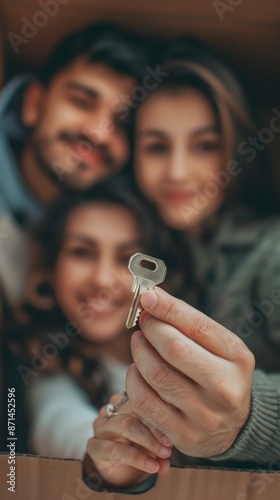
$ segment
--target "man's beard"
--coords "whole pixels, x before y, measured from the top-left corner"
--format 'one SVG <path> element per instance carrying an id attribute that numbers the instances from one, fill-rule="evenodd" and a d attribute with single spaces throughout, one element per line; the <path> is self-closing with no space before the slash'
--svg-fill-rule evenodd
<path id="1" fill-rule="evenodd" d="M 102 165 L 104 168 L 104 176 L 112 174 L 118 170 L 118 166 L 106 146 L 96 145 L 83 134 L 73 134 L 63 131 L 55 138 L 51 139 L 39 137 L 35 135 L 31 138 L 30 147 L 36 164 L 52 183 L 61 186 L 62 182 L 61 177 L 63 177 L 64 188 L 73 188 L 78 187 L 76 172 L 93 168 L 76 153 L 70 149 L 73 143 L 87 146 L 89 153 L 97 151 L 101 158 Z M 62 142 L 69 147 L 69 151 L 65 153 L 65 157 L 69 157 L 63 161 L 59 161 L 47 154 L 51 146 L 57 142 Z"/>

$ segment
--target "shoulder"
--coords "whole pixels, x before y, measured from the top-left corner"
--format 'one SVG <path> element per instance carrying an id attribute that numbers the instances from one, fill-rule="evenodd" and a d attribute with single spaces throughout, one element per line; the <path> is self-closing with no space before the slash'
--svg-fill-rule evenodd
<path id="1" fill-rule="evenodd" d="M 1 91 L 0 96 L 0 114 L 6 111 L 14 99 L 18 96 L 22 97 L 22 94 L 27 87 L 27 86 L 36 81 L 35 75 L 31 74 L 22 74 L 16 76 L 6 83 L 6 84 Z"/>
<path id="2" fill-rule="evenodd" d="M 261 274 L 268 268 L 272 269 L 280 266 L 279 250 L 280 244 L 280 216 L 274 216 L 259 218 L 245 212 L 233 213 L 230 212 L 224 215 L 216 235 L 216 248 L 220 256 L 228 262 L 230 266 L 235 267 L 237 264 L 239 270 L 243 266 L 244 272 L 248 275 L 253 272 L 255 276 Z"/>
<path id="3" fill-rule="evenodd" d="M 219 227 L 218 236 L 220 242 L 224 242 L 232 243 L 232 245 L 253 247 L 251 249 L 269 246 L 280 240 L 280 215 L 269 216 L 258 218 L 249 212 L 240 210 L 235 213 L 229 212 L 225 214 Z"/>
<path id="4" fill-rule="evenodd" d="M 280 216 L 271 216 L 256 222 L 255 223 L 256 234 L 258 242 L 263 245 L 279 252 L 279 248 L 275 248 L 275 244 L 280 241 Z"/>
<path id="5" fill-rule="evenodd" d="M 255 235 L 255 239 L 249 254 L 252 265 L 255 269 L 255 274 L 260 277 L 262 281 L 271 285 L 276 282 L 278 285 L 280 274 L 280 260 L 279 256 L 280 240 L 280 216 L 274 216 L 265 218 L 259 221 L 254 222 Z"/>
<path id="6" fill-rule="evenodd" d="M 88 399 L 88 398 L 85 392 L 69 374 L 60 372 L 56 374 L 50 375 L 44 375 L 40 374 L 32 383 L 29 388 L 30 392 L 34 398 L 50 400 L 49 398 L 54 397 L 59 400 L 64 399 L 73 399 L 71 400 L 80 399 Z"/>

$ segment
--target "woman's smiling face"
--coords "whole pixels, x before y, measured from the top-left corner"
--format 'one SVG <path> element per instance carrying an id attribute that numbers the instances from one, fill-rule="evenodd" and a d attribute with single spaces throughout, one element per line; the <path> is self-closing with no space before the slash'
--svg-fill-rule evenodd
<path id="1" fill-rule="evenodd" d="M 57 302 L 67 318 L 78 325 L 81 330 L 81 335 L 93 342 L 100 343 L 114 339 L 125 330 L 125 324 L 132 298 L 132 293 L 130 289 L 132 277 L 127 267 L 130 256 L 135 253 L 143 250 L 140 239 L 140 230 L 134 216 L 127 209 L 121 205 L 96 202 L 81 205 L 74 209 L 70 214 L 66 225 L 62 247 L 59 253 L 54 273 L 54 288 Z"/>
<path id="2" fill-rule="evenodd" d="M 205 220 L 216 212 L 223 203 L 225 194 L 216 182 L 217 176 L 223 168 L 224 162 L 224 156 L 222 140 L 214 110 L 207 98 L 198 90 L 190 88 L 171 91 L 160 91 L 148 98 L 139 109 L 137 116 L 136 127 L 135 173 L 138 184 L 143 193 L 156 207 L 161 217 L 168 226 L 178 229 L 196 231 Z"/>

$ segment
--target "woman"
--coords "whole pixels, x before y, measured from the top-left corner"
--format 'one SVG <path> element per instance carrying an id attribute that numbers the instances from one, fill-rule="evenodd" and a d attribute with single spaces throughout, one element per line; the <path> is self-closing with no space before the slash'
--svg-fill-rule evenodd
<path id="1" fill-rule="evenodd" d="M 168 75 L 157 89 L 151 93 L 138 110 L 136 128 L 135 176 L 141 191 L 156 208 L 163 221 L 170 227 L 181 231 L 192 251 L 192 260 L 199 289 L 204 290 L 199 305 L 206 315 L 159 291 L 145 293 L 140 301 L 146 311 L 140 317 L 141 331 L 132 335 L 132 352 L 134 364 L 128 372 L 126 386 L 129 399 L 117 412 L 125 414 L 131 408 L 140 418 L 164 433 L 182 454 L 177 461 L 181 465 L 188 462 L 187 456 L 206 458 L 215 461 L 232 460 L 240 464 L 259 463 L 269 466 L 279 460 L 280 452 L 279 376 L 280 356 L 280 315 L 279 311 L 280 263 L 278 252 L 280 240 L 280 219 L 273 215 L 279 212 L 264 159 L 265 147 L 259 143 L 242 89 L 230 71 L 201 44 L 193 40 L 183 40 L 169 50 L 161 67 Z M 88 453 L 102 475 L 107 480 L 92 439 L 88 444 Z M 106 426 L 106 417 L 101 413 L 96 425 L 95 439 L 102 439 L 102 433 Z M 118 486 L 117 467 L 112 465 L 110 482 Z M 133 465 L 127 444 L 127 464 Z M 127 468 L 127 485 L 131 484 Z"/>
<path id="2" fill-rule="evenodd" d="M 123 391 L 127 369 L 132 360 L 130 348 L 130 332 L 126 330 L 125 323 L 133 296 L 131 289 L 132 277 L 127 267 L 130 256 L 137 252 L 158 256 L 168 262 L 171 257 L 169 235 L 160 223 L 152 209 L 143 205 L 143 201 L 132 184 L 121 178 L 116 177 L 110 181 L 102 182 L 84 193 L 73 193 L 60 199 L 50 208 L 35 235 L 42 254 L 40 269 L 29 285 L 26 302 L 18 322 L 9 333 L 10 344 L 15 349 L 21 348 L 21 358 L 17 360 L 17 375 L 27 392 L 27 408 L 30 419 L 29 445 L 32 451 L 41 455 L 63 458 L 82 458 L 87 440 L 92 434 L 92 424 L 98 414 L 98 409 L 112 394 Z M 167 277 L 165 285 L 175 292 L 181 277 L 179 273 L 180 250 L 177 251 L 178 264 L 174 258 L 176 270 Z M 159 441 L 145 428 L 150 440 L 150 451 L 160 447 Z M 170 452 L 170 448 L 166 447 L 159 452 L 165 465 Z"/>

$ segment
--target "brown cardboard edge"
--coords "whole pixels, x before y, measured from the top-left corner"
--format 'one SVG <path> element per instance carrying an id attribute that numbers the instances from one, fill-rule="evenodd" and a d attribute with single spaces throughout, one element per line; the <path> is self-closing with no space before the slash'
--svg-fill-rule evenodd
<path id="1" fill-rule="evenodd" d="M 194 466 L 190 468 L 172 468 L 166 475 L 159 476 L 156 486 L 151 490 L 139 496 L 147 500 L 268 500 L 279 500 L 280 482 L 280 471 L 223 469 L 215 467 L 206 467 Z M 9 469 L 8 460 L 9 455 L 5 453 L 0 453 L 0 492 L 1 500 L 93 500 L 97 499 L 108 500 L 130 500 L 135 499 L 135 495 L 92 492 L 83 482 L 81 478 L 81 464 L 80 460 L 62 459 L 31 455 L 16 455 L 16 482 L 15 493 L 7 490 L 6 476 Z"/>

